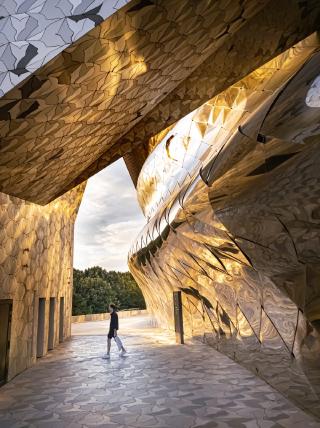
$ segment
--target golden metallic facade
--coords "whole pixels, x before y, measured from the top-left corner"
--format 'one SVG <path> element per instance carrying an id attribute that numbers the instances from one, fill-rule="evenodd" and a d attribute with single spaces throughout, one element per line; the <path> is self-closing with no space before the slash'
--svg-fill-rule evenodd
<path id="1" fill-rule="evenodd" d="M 72 289 L 73 267 L 73 238 L 74 224 L 85 186 L 82 184 L 44 207 L 34 204 L 0 193 L 0 302 L 4 300 L 10 300 L 12 304 L 11 334 L 9 339 L 7 380 L 11 379 L 21 372 L 35 363 L 37 358 L 46 354 L 48 349 L 56 347 L 61 339 L 60 335 L 67 339 L 71 334 Z M 40 356 L 37 349 L 38 309 L 40 298 L 45 299 L 45 315 L 43 343 Z M 49 311 L 50 299 L 55 299 L 54 322 L 52 343 L 49 348 Z M 64 308 L 60 308 L 61 297 L 64 299 Z M 6 326 L 0 325 L 2 331 Z M 58 332 L 62 328 L 62 333 Z"/>
<path id="2" fill-rule="evenodd" d="M 77 0 L 43 0 L 23 2 L 23 7 L 15 0 L 3 0 L 0 11 L 6 22 L 1 33 L 8 33 L 4 40 L 6 52 L 1 56 L 0 75 L 5 72 L 5 79 L 0 85 L 4 94 L 0 100 L 0 191 L 36 203 L 44 205 L 82 182 L 112 162 L 144 143 L 155 133 L 172 124 L 253 70 L 317 29 L 320 21 L 320 5 L 318 0 L 309 0 L 306 4 L 290 0 L 164 0 L 134 0 L 121 7 L 125 2 L 118 0 L 96 0 L 79 4 Z M 42 28 L 47 19 L 53 26 L 50 38 L 49 25 Z M 20 23 L 17 28 L 8 28 L 9 22 Z M 83 24 L 87 31 L 80 30 L 74 23 Z M 21 43 L 28 46 L 26 51 L 17 48 Z M 114 14 L 104 8 L 113 8 Z M 11 84 L 3 85 L 11 79 Z M 11 36 L 13 41 L 6 43 Z"/>
<path id="3" fill-rule="evenodd" d="M 314 34 L 245 77 L 182 119 L 159 140 L 141 170 L 137 186 L 139 201 L 148 221 L 132 248 L 129 257 L 130 269 L 141 286 L 149 307 L 162 325 L 173 329 L 173 291 L 182 290 L 185 333 L 190 336 L 204 336 L 207 342 L 249 368 L 303 408 L 320 417 L 320 208 L 320 126 L 320 88 L 319 79 L 320 47 L 318 34 Z"/>
<path id="4" fill-rule="evenodd" d="M 187 335 L 204 336 L 209 343 L 251 369 L 301 406 L 319 417 L 320 289 L 319 126 L 320 116 L 319 39 L 314 32 L 320 29 L 320 0 L 94 0 L 90 1 L 66 0 L 3 0 L 0 6 L 0 187 L 2 229 L 0 255 L 1 298 L 14 300 L 17 331 L 9 378 L 35 361 L 34 346 L 38 317 L 34 298 L 65 295 L 69 320 L 71 307 L 70 294 L 73 224 L 83 188 L 62 195 L 122 156 L 137 187 L 139 201 L 147 219 L 147 224 L 133 246 L 129 259 L 130 268 L 142 288 L 149 307 L 164 327 L 173 327 L 172 292 L 182 289 L 185 327 Z"/>

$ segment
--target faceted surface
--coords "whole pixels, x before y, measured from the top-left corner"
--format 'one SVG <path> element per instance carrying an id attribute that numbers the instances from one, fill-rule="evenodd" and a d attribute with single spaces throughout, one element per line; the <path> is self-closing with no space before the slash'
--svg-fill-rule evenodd
<path id="1" fill-rule="evenodd" d="M 56 303 L 53 318 L 53 346 L 59 343 L 59 326 L 61 315 L 59 307 L 60 298 L 64 297 L 64 308 L 63 333 L 64 337 L 70 336 L 70 329 L 72 302 L 73 254 L 73 238 L 74 224 L 85 186 L 81 185 L 45 206 L 40 206 L 0 193 L 0 300 L 7 299 L 12 301 L 12 315 L 9 356 L 8 373 L 8 379 L 12 378 L 36 361 L 39 298 L 46 298 L 43 346 L 43 354 L 48 350 L 49 310 L 50 298 L 54 298 Z"/>
<path id="2" fill-rule="evenodd" d="M 143 166 L 138 179 L 137 189 L 140 204 L 147 218 L 146 224 L 133 245 L 129 260 L 130 269 L 142 288 L 149 308 L 164 327 L 173 328 L 173 291 L 182 291 L 185 333 L 194 336 L 204 336 L 210 344 L 246 366 L 303 408 L 320 417 L 320 233 L 320 186 L 320 110 L 317 106 L 317 83 L 319 75 L 319 34 L 314 34 L 243 78 L 178 122 L 165 136 L 161 135 Z"/>
<path id="3" fill-rule="evenodd" d="M 275 0 L 246 1 L 134 0 L 124 5 L 125 1 L 32 0 L 28 1 L 7 0 L 1 2 L 0 23 L 0 62 L 0 90 L 3 94 L 0 100 L 0 191 L 35 203 L 46 204 L 142 143 L 150 136 L 171 124 L 279 53 L 285 50 L 317 29 L 320 21 L 320 4 L 314 0 L 309 4 Z"/>

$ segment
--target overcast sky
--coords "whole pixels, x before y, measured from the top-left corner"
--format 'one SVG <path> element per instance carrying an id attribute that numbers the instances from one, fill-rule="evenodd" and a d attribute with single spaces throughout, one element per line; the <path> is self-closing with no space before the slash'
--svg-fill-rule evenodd
<path id="1" fill-rule="evenodd" d="M 127 254 L 131 244 L 145 223 L 145 219 L 138 204 L 134 187 L 123 160 L 121 159 L 89 179 L 79 211 L 75 226 L 75 238 L 74 267 L 80 269 L 98 265 L 108 270 L 127 271 Z"/>

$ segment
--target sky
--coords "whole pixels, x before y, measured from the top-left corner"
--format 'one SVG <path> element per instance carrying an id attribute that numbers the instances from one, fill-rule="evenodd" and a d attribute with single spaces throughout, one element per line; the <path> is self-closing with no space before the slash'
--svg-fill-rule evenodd
<path id="1" fill-rule="evenodd" d="M 132 243 L 146 222 L 137 200 L 135 189 L 125 165 L 124 161 L 122 158 L 89 179 L 79 211 L 75 225 L 74 268 L 83 269 L 94 266 L 100 266 L 108 270 L 127 271 L 127 255 Z"/>

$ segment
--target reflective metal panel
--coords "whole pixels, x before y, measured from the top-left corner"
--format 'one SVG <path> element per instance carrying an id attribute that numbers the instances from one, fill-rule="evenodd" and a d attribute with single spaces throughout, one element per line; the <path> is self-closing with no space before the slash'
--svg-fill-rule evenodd
<path id="1" fill-rule="evenodd" d="M 313 35 L 233 85 L 176 124 L 157 145 L 147 160 L 140 174 L 138 184 L 139 200 L 148 221 L 129 255 L 130 269 L 142 288 L 148 305 L 163 326 L 173 328 L 172 292 L 182 290 L 185 334 L 205 337 L 207 342 L 252 370 L 304 409 L 320 417 L 320 207 L 320 136 L 319 69 L 320 57 L 318 36 Z"/>

